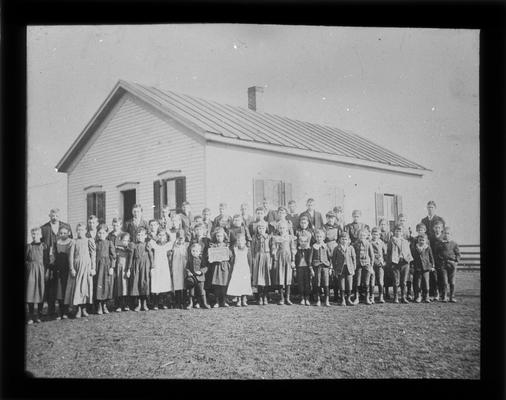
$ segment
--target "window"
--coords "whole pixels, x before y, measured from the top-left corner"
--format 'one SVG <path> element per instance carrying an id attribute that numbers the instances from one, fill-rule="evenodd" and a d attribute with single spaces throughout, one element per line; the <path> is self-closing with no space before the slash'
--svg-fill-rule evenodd
<path id="1" fill-rule="evenodd" d="M 105 191 L 98 191 L 96 192 L 91 192 L 87 193 L 87 219 L 91 215 L 96 215 L 100 224 L 101 224 L 106 222 L 105 209 Z"/>
<path id="2" fill-rule="evenodd" d="M 376 225 L 379 225 L 379 220 L 382 218 L 386 218 L 389 224 L 391 232 L 394 228 L 394 227 L 398 220 L 398 216 L 402 213 L 402 197 L 399 195 L 391 194 L 375 193 L 376 217 Z"/>
<path id="3" fill-rule="evenodd" d="M 181 212 L 182 203 L 186 201 L 186 177 L 176 177 L 161 180 L 157 180 L 153 182 L 154 204 L 154 218 L 157 219 L 161 217 L 161 208 L 166 205 L 169 206 L 171 211 Z"/>
<path id="4" fill-rule="evenodd" d="M 264 198 L 268 200 L 271 207 L 276 208 L 280 206 L 287 206 L 288 201 L 292 199 L 292 187 L 291 183 L 280 181 L 282 180 L 259 180 L 255 179 L 254 182 L 253 194 L 255 207 L 261 206 Z"/>

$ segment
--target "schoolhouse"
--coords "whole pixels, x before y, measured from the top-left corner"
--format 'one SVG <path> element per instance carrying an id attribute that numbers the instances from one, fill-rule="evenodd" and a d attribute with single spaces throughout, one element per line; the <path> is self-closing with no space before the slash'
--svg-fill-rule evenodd
<path id="1" fill-rule="evenodd" d="M 286 204 L 291 199 L 297 201 L 298 212 L 303 212 L 307 197 L 316 199 L 316 209 L 324 213 L 338 205 L 343 206 L 346 222 L 350 222 L 352 209 L 361 209 L 363 222 L 374 224 L 383 216 L 393 224 L 401 211 L 412 215 L 411 221 L 418 220 L 427 199 L 420 197 L 423 176 L 430 170 L 357 134 L 337 128 L 306 122 L 264 112 L 262 105 L 263 87 L 248 88 L 248 108 L 227 105 L 136 83 L 120 80 L 55 168 L 68 176 L 68 221 L 73 227 L 93 213 L 108 224 L 116 216 L 130 220 L 132 204 L 143 204 L 145 218 L 159 217 L 161 206 L 166 204 L 176 211 L 184 201 L 189 201 L 195 214 L 207 205 L 216 216 L 219 202 L 227 202 L 230 213 L 237 213 L 242 202 L 248 203 L 252 214 L 265 196 L 273 207 Z"/>

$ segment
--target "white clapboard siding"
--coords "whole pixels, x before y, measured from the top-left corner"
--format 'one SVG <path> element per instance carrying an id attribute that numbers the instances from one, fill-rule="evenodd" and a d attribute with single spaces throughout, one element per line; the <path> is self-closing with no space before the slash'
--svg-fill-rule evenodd
<path id="1" fill-rule="evenodd" d="M 187 199 L 196 211 L 204 208 L 205 186 L 205 148 L 203 139 L 173 124 L 151 107 L 127 94 L 97 131 L 90 147 L 68 175 L 68 211 L 69 221 L 74 227 L 77 222 L 85 221 L 86 215 L 86 195 L 84 188 L 93 185 L 101 185 L 106 194 L 106 219 L 108 224 L 114 216 L 119 216 L 120 202 L 120 194 L 117 186 L 125 182 L 139 182 L 137 193 L 137 202 L 143 205 L 145 219 L 153 218 L 153 182 L 159 173 L 168 170 L 182 170 L 181 175 L 186 177 L 186 185 Z"/>
<path id="2" fill-rule="evenodd" d="M 480 245 L 476 244 L 460 244 L 459 247 L 461 255 L 461 260 L 458 266 L 458 269 L 465 270 L 479 270 L 481 267 L 481 254 Z"/>

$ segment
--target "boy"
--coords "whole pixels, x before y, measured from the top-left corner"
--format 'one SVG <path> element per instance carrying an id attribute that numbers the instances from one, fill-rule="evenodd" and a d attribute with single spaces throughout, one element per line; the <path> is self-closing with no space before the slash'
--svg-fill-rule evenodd
<path id="1" fill-rule="evenodd" d="M 310 305 L 309 296 L 310 294 L 311 280 L 314 276 L 314 271 L 311 266 L 312 256 L 312 249 L 311 244 L 312 236 L 310 232 L 305 230 L 300 232 L 297 241 L 297 251 L 295 255 L 296 278 L 298 283 L 299 292 L 301 296 L 301 300 L 300 304 L 308 306 Z"/>
<path id="2" fill-rule="evenodd" d="M 440 283 L 440 290 L 443 297 L 442 299 L 443 303 L 448 301 L 447 292 L 449 283 L 449 302 L 457 302 L 454 296 L 456 267 L 461 258 L 460 251 L 457 243 L 451 240 L 451 236 L 450 227 L 446 226 L 444 229 L 443 238 L 436 243 L 436 249 L 435 253 L 436 267 L 438 274 L 438 280 Z"/>
<path id="3" fill-rule="evenodd" d="M 359 222 L 359 220 L 361 216 L 361 211 L 359 210 L 353 210 L 352 215 L 353 222 L 345 226 L 345 230 L 348 234 L 352 245 L 359 239 L 359 233 L 360 231 L 365 229 L 369 230 L 369 226 L 361 222 Z"/>
<path id="4" fill-rule="evenodd" d="M 413 256 L 414 272 L 413 283 L 415 295 L 415 302 L 419 303 L 422 301 L 421 296 L 421 291 L 423 291 L 423 301 L 426 303 L 430 303 L 429 294 L 429 282 L 430 272 L 434 270 L 434 258 L 425 233 L 420 233 L 417 237 L 415 242 L 411 243 L 411 251 Z M 424 230 L 425 230 L 425 225 L 421 224 Z"/>
<path id="5" fill-rule="evenodd" d="M 427 203 L 427 209 L 428 215 L 420 221 L 426 226 L 426 231 L 430 242 L 432 240 L 434 233 L 434 227 L 437 223 L 441 223 L 444 228 L 445 222 L 443 218 L 440 217 L 435 214 L 436 207 L 436 203 L 432 200 Z M 434 248 L 431 249 L 434 251 Z"/>
<path id="6" fill-rule="evenodd" d="M 296 203 L 293 199 L 288 202 L 288 213 L 286 218 L 292 223 L 292 225 L 294 232 L 298 229 L 299 229 L 299 214 L 296 213 Z"/>
<path id="7" fill-rule="evenodd" d="M 307 216 L 309 223 L 309 227 L 314 230 L 321 229 L 322 229 L 324 224 L 322 216 L 319 212 L 315 210 L 315 201 L 313 198 L 309 198 L 306 203 L 307 209 L 299 216 L 302 217 L 303 215 Z"/>
<path id="8" fill-rule="evenodd" d="M 374 255 L 374 261 L 373 265 L 376 282 L 378 286 L 379 298 L 378 303 L 384 303 L 385 301 L 383 296 L 384 290 L 384 278 L 385 272 L 384 270 L 386 263 L 385 261 L 387 253 L 387 247 L 385 243 L 380 239 L 380 231 L 378 227 L 374 227 L 371 232 L 371 243 Z M 374 304 L 373 296 L 371 292 L 372 301 Z"/>
<path id="9" fill-rule="evenodd" d="M 390 241 L 390 240 L 393 235 L 390 230 L 388 221 L 384 218 L 379 219 L 379 224 L 380 232 L 379 230 L 380 238 L 384 243 L 386 247 Z M 392 272 L 388 263 L 384 267 L 384 289 L 385 299 L 389 300 L 390 298 L 389 291 L 389 287 L 393 286 L 392 276 Z"/>
<path id="10" fill-rule="evenodd" d="M 190 233 L 192 219 L 193 219 L 191 211 L 191 206 L 189 202 L 185 201 L 184 203 L 183 201 L 181 208 L 182 212 L 180 214 L 182 226 L 182 228 L 185 232 L 186 236 L 188 237 Z"/>
<path id="11" fill-rule="evenodd" d="M 359 240 L 356 241 L 353 246 L 355 250 L 357 266 L 354 278 L 354 290 L 355 296 L 354 303 L 359 304 L 359 287 L 363 284 L 363 290 L 365 297 L 365 304 L 369 305 L 372 304 L 370 298 L 373 297 L 374 281 L 374 271 L 373 267 L 374 259 L 374 252 L 371 244 L 367 239 L 369 230 L 363 229 L 359 232 Z"/>
<path id="12" fill-rule="evenodd" d="M 333 212 L 335 213 L 336 217 L 336 224 L 340 227 L 341 231 L 344 231 L 345 225 L 346 225 L 344 220 L 343 211 L 343 207 L 341 206 L 337 206 L 333 208 Z"/>
<path id="13" fill-rule="evenodd" d="M 444 225 L 440 220 L 434 223 L 433 229 L 432 236 L 428 234 L 429 240 L 429 244 L 431 248 L 433 255 L 435 255 L 436 251 L 437 244 L 443 239 L 443 235 Z M 433 296 L 432 299 L 434 301 L 440 301 L 440 295 L 439 290 L 440 286 L 438 278 L 439 278 L 437 271 L 432 271 L 430 274 L 430 295 Z"/>
<path id="14" fill-rule="evenodd" d="M 275 210 L 271 210 L 269 207 L 269 202 L 267 198 L 263 198 L 262 205 L 262 207 L 264 211 L 264 220 L 269 223 L 273 222 L 277 220 L 277 214 Z"/>
<path id="15" fill-rule="evenodd" d="M 340 291 L 340 305 L 345 306 L 347 305 L 352 306 L 356 305 L 351 300 L 350 294 L 353 282 L 353 278 L 356 267 L 356 255 L 353 246 L 349 246 L 349 235 L 344 231 L 339 238 L 339 242 L 334 251 L 332 257 L 332 264 L 337 278 Z"/>
<path id="16" fill-rule="evenodd" d="M 208 268 L 203 261 L 201 256 L 202 248 L 199 243 L 193 243 L 190 247 L 190 252 L 191 256 L 189 257 L 186 269 L 187 276 L 193 280 L 193 286 L 190 290 L 190 302 L 186 309 L 191 309 L 191 307 L 200 308 L 198 299 L 199 299 L 203 308 L 208 309 L 210 308 L 206 300 L 206 293 L 204 287 L 206 273 Z"/>
<path id="17" fill-rule="evenodd" d="M 400 284 L 401 290 L 401 302 L 407 304 L 408 302 L 406 295 L 406 284 L 409 271 L 409 264 L 413 259 L 408 241 L 402 237 L 402 228 L 397 224 L 394 230 L 394 235 L 391 239 L 387 247 L 387 260 L 391 267 L 394 279 L 393 288 L 394 286 L 394 303 L 399 303 L 398 294 L 398 287 Z"/>
<path id="18" fill-rule="evenodd" d="M 205 233 L 206 237 L 210 238 L 211 236 L 212 229 L 213 225 L 213 223 L 210 217 L 210 213 L 211 213 L 210 209 L 206 207 L 202 211 L 202 222 L 204 226 L 205 230 Z"/>
<path id="19" fill-rule="evenodd" d="M 252 222 L 249 225 L 249 232 L 251 237 L 253 237 L 257 232 L 257 227 L 260 222 L 265 220 L 264 218 L 265 216 L 263 207 L 258 207 L 255 211 L 256 219 Z M 267 229 L 267 233 L 269 233 L 270 226 L 268 224 L 266 228 Z"/>
<path id="20" fill-rule="evenodd" d="M 326 215 L 326 219 L 327 221 L 323 227 L 323 229 L 326 235 L 325 242 L 326 242 L 331 254 L 333 254 L 334 249 L 337 245 L 337 241 L 342 232 L 341 228 L 336 222 L 336 216 L 333 211 L 329 211 Z M 333 287 L 334 293 L 334 300 L 337 301 L 337 296 L 338 288 L 337 281 L 332 273 L 330 277 L 330 286 Z"/>
<path id="21" fill-rule="evenodd" d="M 227 204 L 223 202 L 219 204 L 219 214 L 215 219 L 214 218 L 212 231 L 214 232 L 216 229 L 220 227 L 224 229 L 226 238 L 228 236 L 228 232 L 232 223 L 232 218 L 228 215 L 226 213 Z"/>
<path id="22" fill-rule="evenodd" d="M 157 220 L 153 219 L 149 221 L 149 231 L 147 236 L 147 240 L 148 242 L 152 240 L 157 241 L 157 239 L 159 228 L 159 224 Z"/>
<path id="23" fill-rule="evenodd" d="M 321 306 L 320 297 L 320 292 L 322 288 L 325 296 L 325 306 L 330 306 L 329 299 L 329 281 L 330 271 L 332 270 L 332 266 L 331 262 L 332 254 L 329 248 L 325 243 L 325 231 L 318 229 L 315 234 L 316 238 L 316 242 L 312 247 L 312 260 L 311 264 L 315 274 L 315 295 L 317 299 L 316 306 Z"/>

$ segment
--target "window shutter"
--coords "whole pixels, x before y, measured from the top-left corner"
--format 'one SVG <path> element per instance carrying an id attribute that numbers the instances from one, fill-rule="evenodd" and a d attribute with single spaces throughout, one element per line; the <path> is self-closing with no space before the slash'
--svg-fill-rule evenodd
<path id="1" fill-rule="evenodd" d="M 106 217 L 105 213 L 106 209 L 106 193 L 104 192 L 96 192 L 96 215 L 98 220 L 100 224 L 105 224 L 106 222 Z"/>
<path id="2" fill-rule="evenodd" d="M 263 200 L 264 196 L 264 181 L 262 180 L 256 180 L 255 178 L 254 183 L 254 209 L 260 206 Z"/>
<path id="3" fill-rule="evenodd" d="M 378 227 L 379 223 L 379 220 L 384 217 L 384 197 L 383 193 L 375 193 L 375 197 L 376 217 L 376 224 Z"/>
<path id="4" fill-rule="evenodd" d="M 94 193 L 87 193 L 87 197 L 86 199 L 87 203 L 86 212 L 86 220 L 88 219 L 90 215 L 94 214 L 94 209 L 93 211 L 94 205 Z"/>
<path id="5" fill-rule="evenodd" d="M 161 184 L 159 180 L 155 180 L 153 183 L 153 195 L 154 213 L 153 215 L 154 219 L 160 219 L 160 215 L 161 207 L 160 202 L 161 198 L 160 194 Z"/>
<path id="6" fill-rule="evenodd" d="M 287 182 L 285 182 L 284 185 L 284 204 L 283 204 L 285 207 L 288 206 L 288 202 L 291 200 L 293 200 L 292 193 L 292 184 Z"/>
<path id="7" fill-rule="evenodd" d="M 397 223 L 398 219 L 399 214 L 403 213 L 402 197 L 400 195 L 396 195 L 394 196 L 395 202 L 395 209 L 396 213 L 395 214 L 395 219 Z"/>
<path id="8" fill-rule="evenodd" d="M 164 180 L 163 183 L 161 190 L 162 188 L 162 195 L 161 200 L 162 206 L 166 206 L 168 204 L 167 191 L 167 180 Z"/>
<path id="9" fill-rule="evenodd" d="M 175 182 L 176 198 L 176 206 L 177 212 L 181 212 L 182 203 L 186 201 L 186 180 L 185 176 L 180 178 L 176 178 Z"/>

